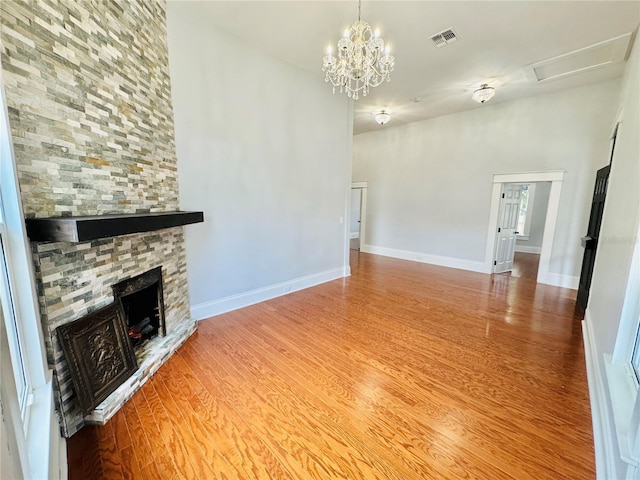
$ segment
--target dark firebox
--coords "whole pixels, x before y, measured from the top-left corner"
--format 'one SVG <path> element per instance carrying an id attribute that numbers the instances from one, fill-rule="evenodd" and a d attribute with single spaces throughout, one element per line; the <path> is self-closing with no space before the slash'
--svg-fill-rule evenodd
<path id="1" fill-rule="evenodd" d="M 113 286 L 115 302 L 119 304 L 126 319 L 127 332 L 133 346 L 136 347 L 146 340 L 157 335 L 165 336 L 165 321 L 161 267 L 157 267 L 142 274 L 123 281 Z"/>

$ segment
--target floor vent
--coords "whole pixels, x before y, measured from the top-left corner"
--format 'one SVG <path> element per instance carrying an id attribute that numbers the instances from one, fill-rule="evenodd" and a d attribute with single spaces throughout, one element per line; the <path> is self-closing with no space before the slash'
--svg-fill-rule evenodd
<path id="1" fill-rule="evenodd" d="M 432 36 L 431 39 L 434 43 L 436 47 L 440 48 L 448 44 L 455 42 L 458 38 L 456 34 L 453 30 L 453 27 L 443 31 L 439 33 Z"/>

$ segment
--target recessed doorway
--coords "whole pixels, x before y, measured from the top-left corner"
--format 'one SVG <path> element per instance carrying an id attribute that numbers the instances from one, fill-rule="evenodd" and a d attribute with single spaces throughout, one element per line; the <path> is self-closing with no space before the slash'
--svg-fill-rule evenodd
<path id="1" fill-rule="evenodd" d="M 504 183 L 500 209 L 500 223 L 498 228 L 496 253 L 494 273 L 509 272 L 514 277 L 536 280 L 539 262 L 551 188 L 551 182 L 532 182 L 528 183 Z"/>
<path id="2" fill-rule="evenodd" d="M 350 245 L 350 249 L 355 250 L 360 250 L 360 235 L 361 213 L 361 203 L 362 189 L 358 188 L 351 188 L 351 202 L 350 221 L 349 223 L 350 227 L 349 231 Z"/>
<path id="3" fill-rule="evenodd" d="M 549 171 L 545 172 L 531 172 L 494 175 L 487 246 L 485 257 L 487 263 L 486 267 L 488 272 L 496 273 L 497 259 L 500 244 L 497 231 L 501 228 L 501 218 L 505 221 L 509 220 L 509 225 L 513 230 L 516 237 L 520 234 L 520 227 L 525 232 L 523 225 L 519 224 L 520 216 L 516 220 L 513 215 L 509 217 L 501 216 L 502 195 L 507 186 L 536 184 L 536 190 L 546 201 L 541 199 L 538 203 L 542 205 L 547 204 L 546 210 L 537 214 L 545 218 L 541 221 L 540 236 L 540 245 L 534 249 L 532 243 L 522 235 L 521 248 L 521 253 L 529 253 L 539 255 L 536 273 L 536 279 L 538 283 L 555 284 L 549 273 L 549 266 L 551 253 L 560 201 L 560 194 L 564 175 L 564 171 Z M 531 268 L 523 266 L 517 272 L 531 272 Z M 517 264 L 516 249 L 514 247 L 513 261 Z M 511 271 L 512 267 L 502 268 L 501 271 Z M 522 243 L 529 243 L 529 245 L 522 245 Z M 516 239 L 514 246 L 518 244 Z M 543 188 L 538 186 L 544 184 Z M 529 239 L 531 238 L 529 229 Z M 533 259 L 529 258 L 529 263 Z"/>
<path id="4" fill-rule="evenodd" d="M 366 220 L 367 182 L 353 182 L 351 190 L 350 210 L 349 221 L 349 248 L 352 250 L 360 250 L 361 246 L 365 244 Z"/>

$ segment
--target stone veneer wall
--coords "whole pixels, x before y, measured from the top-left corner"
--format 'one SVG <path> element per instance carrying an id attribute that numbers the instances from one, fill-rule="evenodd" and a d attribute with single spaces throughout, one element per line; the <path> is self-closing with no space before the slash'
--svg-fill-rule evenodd
<path id="1" fill-rule="evenodd" d="M 29 217 L 168 211 L 179 209 L 173 118 L 170 89 L 164 0 L 89 1 L 61 0 L 1 0 L 0 5 L 0 29 L 2 70 L 24 213 Z M 84 424 L 54 329 L 114 301 L 111 285 L 162 264 L 167 330 L 182 322 L 194 322 L 190 318 L 183 233 L 182 227 L 82 243 L 32 243 L 39 300 L 49 364 L 54 370 L 54 387 L 64 435 L 70 436 Z"/>

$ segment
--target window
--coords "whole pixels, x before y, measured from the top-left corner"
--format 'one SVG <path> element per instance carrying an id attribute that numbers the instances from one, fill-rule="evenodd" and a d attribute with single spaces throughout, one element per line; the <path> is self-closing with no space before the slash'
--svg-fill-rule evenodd
<path id="1" fill-rule="evenodd" d="M 535 193 L 535 184 L 523 184 L 521 187 L 521 197 L 517 227 L 517 232 L 518 238 L 526 240 L 529 236 Z"/>
<path id="2" fill-rule="evenodd" d="M 33 274 L 33 266 L 26 234 L 9 129 L 7 106 L 5 102 L 2 73 L 0 68 L 0 333 L 2 337 L 0 349 L 2 381 L 0 385 L 2 400 L 2 420 L 7 424 L 11 439 L 17 454 L 21 476 L 25 478 L 49 478 L 49 468 L 54 468 L 64 447 L 51 443 L 56 439 L 57 423 L 54 413 L 52 389 L 52 376 L 47 366 Z"/>
<path id="3" fill-rule="evenodd" d="M 6 227 L 3 218 L 2 198 L 0 194 L 0 299 L 2 307 L 2 315 L 4 319 L 12 366 L 18 397 L 19 406 L 23 424 L 26 428 L 28 421 L 28 409 L 31 399 L 31 389 L 28 381 L 27 368 L 24 361 L 24 342 L 17 315 L 13 298 L 11 277 L 7 261 L 8 253 L 4 240 L 7 236 Z"/>
<path id="4" fill-rule="evenodd" d="M 613 363 L 625 364 L 634 382 L 635 390 L 639 392 L 640 384 L 640 246 L 637 242 L 634 249 L 634 257 L 631 265 L 630 274 L 621 317 L 619 337 L 616 342 L 616 348 L 614 351 Z M 640 394 L 637 399 L 638 403 L 638 408 L 640 408 Z M 629 342 L 625 342 L 625 335 Z"/>
<path id="5" fill-rule="evenodd" d="M 21 249 L 15 247 L 20 246 L 26 250 L 25 246 L 15 241 L 20 237 L 10 226 L 15 224 L 16 218 L 21 219 L 17 194 L 11 187 L 14 182 L 13 168 L 12 161 L 11 151 L 8 145 L 8 126 L 6 122 L 6 118 L 3 114 L 0 118 L 1 146 L 0 183 L 0 302 L 6 331 L 13 374 L 18 398 L 17 398 L 23 429 L 26 433 L 29 425 L 30 407 L 33 401 L 31 378 L 27 360 L 28 350 L 26 342 L 24 318 L 21 317 L 21 310 L 18 305 L 18 293 L 25 290 L 18 285 L 23 285 L 22 280 L 23 273 L 18 271 L 22 265 L 22 257 L 26 257 Z M 24 291 L 25 296 L 31 293 Z M 18 211 L 16 216 L 16 206 Z"/>

